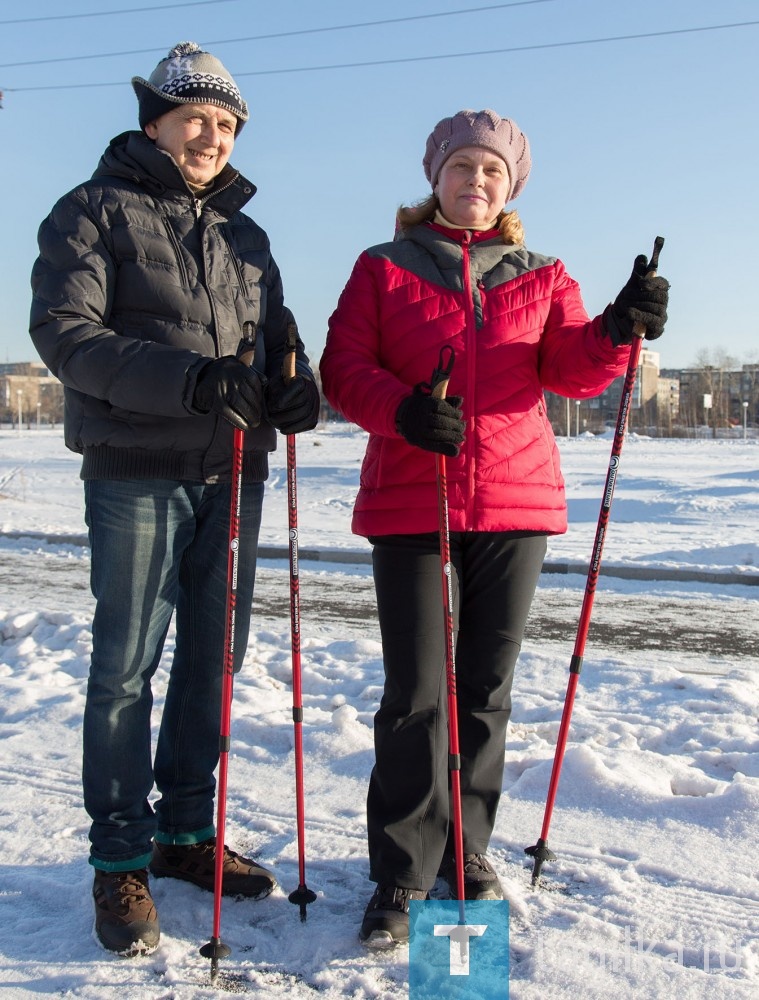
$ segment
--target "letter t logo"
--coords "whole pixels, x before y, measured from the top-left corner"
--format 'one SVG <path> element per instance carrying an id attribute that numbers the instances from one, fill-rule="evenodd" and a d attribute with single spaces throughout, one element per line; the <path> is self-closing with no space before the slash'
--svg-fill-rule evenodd
<path id="1" fill-rule="evenodd" d="M 434 924 L 434 936 L 450 936 L 450 975 L 469 975 L 470 968 L 469 953 L 469 937 L 483 936 L 487 928 L 487 924 L 476 925 L 450 924 L 442 925 Z"/>

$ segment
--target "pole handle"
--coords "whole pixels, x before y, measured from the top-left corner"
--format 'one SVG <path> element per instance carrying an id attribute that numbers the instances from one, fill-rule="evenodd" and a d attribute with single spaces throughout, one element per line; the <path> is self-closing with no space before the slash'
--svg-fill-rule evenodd
<path id="1" fill-rule="evenodd" d="M 435 398 L 442 399 L 446 398 L 448 386 L 455 359 L 455 353 L 453 348 L 449 345 L 444 345 L 441 349 L 439 355 L 438 366 L 434 369 L 430 383 L 431 395 Z"/>
<path id="2" fill-rule="evenodd" d="M 237 355 L 237 359 L 247 366 L 252 366 L 254 360 L 256 337 L 257 332 L 255 323 L 251 321 L 244 321 L 243 326 L 242 337 L 238 346 Z"/>
<path id="3" fill-rule="evenodd" d="M 657 273 L 659 256 L 664 243 L 664 238 L 658 235 L 654 242 L 654 246 L 652 255 L 648 265 L 648 269 L 646 273 L 647 278 L 655 277 Z M 633 335 L 642 339 L 645 337 L 646 328 L 644 323 L 636 322 L 633 327 Z"/>
<path id="4" fill-rule="evenodd" d="M 296 322 L 292 321 L 288 323 L 287 332 L 287 341 L 286 352 L 283 361 L 282 373 L 285 383 L 290 383 L 296 376 L 296 359 L 298 339 L 298 328 Z"/>

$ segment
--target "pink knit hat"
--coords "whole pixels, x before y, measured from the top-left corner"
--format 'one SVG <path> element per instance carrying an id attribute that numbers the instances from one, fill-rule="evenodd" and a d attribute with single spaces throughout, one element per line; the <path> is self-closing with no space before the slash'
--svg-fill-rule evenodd
<path id="1" fill-rule="evenodd" d="M 498 155 L 506 162 L 511 185 L 507 201 L 515 199 L 525 186 L 531 169 L 530 147 L 527 138 L 513 120 L 501 117 L 492 110 L 486 109 L 481 111 L 463 110 L 439 122 L 428 138 L 423 163 L 425 174 L 434 189 L 441 169 L 446 160 L 457 150 L 470 146 L 484 148 Z"/>

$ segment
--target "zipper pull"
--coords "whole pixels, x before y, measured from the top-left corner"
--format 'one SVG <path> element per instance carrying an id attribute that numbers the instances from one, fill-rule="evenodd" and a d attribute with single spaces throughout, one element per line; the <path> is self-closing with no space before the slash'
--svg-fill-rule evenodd
<path id="1" fill-rule="evenodd" d="M 194 208 L 196 219 L 200 219 L 202 212 L 202 201 L 196 197 L 193 201 Z"/>

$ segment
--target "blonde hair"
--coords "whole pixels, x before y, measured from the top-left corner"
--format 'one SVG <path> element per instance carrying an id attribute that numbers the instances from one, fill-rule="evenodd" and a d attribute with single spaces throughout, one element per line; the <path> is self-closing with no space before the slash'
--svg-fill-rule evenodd
<path id="1" fill-rule="evenodd" d="M 400 206 L 397 212 L 397 228 L 404 232 L 412 227 L 432 220 L 439 208 L 439 200 L 433 192 L 425 198 L 408 206 Z M 504 210 L 497 216 L 496 225 L 499 229 L 504 243 L 511 245 L 524 243 L 525 234 L 523 226 L 517 212 L 513 210 L 508 212 Z"/>

